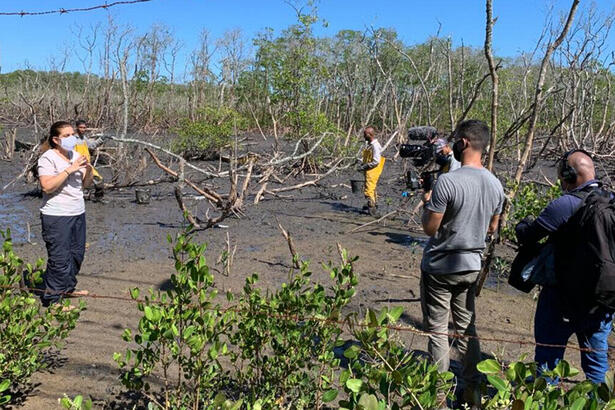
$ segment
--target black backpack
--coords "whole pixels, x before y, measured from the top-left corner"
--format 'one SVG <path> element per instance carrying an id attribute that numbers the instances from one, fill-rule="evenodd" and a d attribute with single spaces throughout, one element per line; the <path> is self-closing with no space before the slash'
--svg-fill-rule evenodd
<path id="1" fill-rule="evenodd" d="M 562 296 L 563 307 L 568 317 L 581 316 L 602 307 L 615 312 L 615 200 L 611 193 L 600 188 L 594 188 L 593 190 L 577 192 L 573 194 L 582 199 L 582 203 L 571 217 L 554 233 L 555 253 L 555 268 L 558 286 Z"/>
<path id="2" fill-rule="evenodd" d="M 524 278 L 523 274 L 526 267 L 532 260 L 536 258 L 540 252 L 541 245 L 537 244 L 528 244 L 526 245 L 522 245 L 518 248 L 516 256 L 512 262 L 508 278 L 508 284 L 517 289 L 525 293 L 529 293 L 535 286 L 535 283 L 528 278 Z"/>

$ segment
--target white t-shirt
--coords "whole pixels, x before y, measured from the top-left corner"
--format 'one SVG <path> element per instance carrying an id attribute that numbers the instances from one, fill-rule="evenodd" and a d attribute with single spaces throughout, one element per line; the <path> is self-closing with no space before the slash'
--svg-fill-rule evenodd
<path id="1" fill-rule="evenodd" d="M 367 164 L 371 170 L 372 167 L 373 168 L 377 167 L 380 163 L 381 159 L 382 148 L 378 140 L 374 139 L 367 145 L 371 148 L 372 152 L 372 161 Z"/>
<path id="2" fill-rule="evenodd" d="M 43 205 L 40 210 L 42 214 L 56 216 L 73 216 L 80 215 L 85 212 L 85 204 L 82 187 L 84 173 L 80 170 L 71 174 L 57 190 L 50 194 L 43 193 Z M 53 149 L 50 149 L 41 155 L 38 161 L 38 172 L 39 176 L 55 176 L 61 173 L 82 155 L 74 151 L 69 152 L 70 163 Z"/>

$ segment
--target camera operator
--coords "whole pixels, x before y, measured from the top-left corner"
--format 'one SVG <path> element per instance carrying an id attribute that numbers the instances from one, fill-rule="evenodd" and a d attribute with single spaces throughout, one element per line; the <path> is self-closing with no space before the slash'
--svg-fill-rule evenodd
<path id="1" fill-rule="evenodd" d="M 461 167 L 461 163 L 454 157 L 452 148 L 451 147 L 444 138 L 438 138 L 433 142 L 435 155 L 435 163 L 439 166 L 438 175 L 458 169 Z"/>
<path id="2" fill-rule="evenodd" d="M 424 190 L 423 201 L 426 202 L 430 200 L 432 187 L 435 182 L 434 173 L 439 177 L 439 176 L 445 173 L 453 171 L 461 167 L 461 163 L 454 157 L 452 148 L 450 146 L 444 138 L 438 138 L 431 143 L 433 146 L 435 163 L 439 167 L 436 172 L 424 173 L 421 178 L 420 183 Z"/>
<path id="3" fill-rule="evenodd" d="M 430 200 L 425 204 L 422 219 L 423 230 L 430 238 L 424 251 L 421 266 L 421 299 L 425 330 L 429 332 L 428 350 L 441 372 L 449 369 L 449 345 L 448 336 L 449 314 L 451 310 L 456 334 L 466 336 L 456 340 L 457 349 L 464 356 L 463 376 L 468 383 L 468 392 L 472 393 L 479 376 L 476 365 L 480 359 L 480 346 L 476 337 L 474 300 L 476 283 L 481 265 L 481 254 L 485 247 L 486 234 L 495 232 L 505 197 L 502 186 L 498 179 L 483 167 L 481 155 L 489 143 L 489 129 L 484 122 L 476 120 L 468 120 L 459 124 L 455 132 L 453 150 L 455 158 L 461 162 L 462 167 L 455 171 L 441 175 L 436 182 Z"/>

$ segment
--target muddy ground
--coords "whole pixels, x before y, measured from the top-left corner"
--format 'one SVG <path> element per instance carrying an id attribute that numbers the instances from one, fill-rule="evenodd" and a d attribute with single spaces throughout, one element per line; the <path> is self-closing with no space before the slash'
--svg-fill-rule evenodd
<path id="1" fill-rule="evenodd" d="M 420 326 L 419 267 L 424 236 L 415 224 L 413 228 L 402 218 L 371 226 L 355 233 L 347 231 L 373 219 L 362 213 L 363 200 L 360 195 L 352 194 L 348 182 L 352 175 L 349 171 L 323 180 L 321 186 L 288 193 L 291 198 L 279 199 L 268 198 L 255 207 L 249 197 L 245 218 L 224 220 L 223 227 L 199 232 L 195 238 L 209 244 L 207 254 L 212 265 L 225 247 L 227 232 L 232 244 L 237 244 L 237 252 L 230 276 L 217 275 L 216 284 L 221 289 L 240 290 L 246 276 L 254 272 L 259 272 L 262 286 L 275 287 L 287 278 L 290 259 L 287 243 L 278 231 L 276 219 L 289 230 L 302 257 L 310 260 L 317 279 L 325 283 L 328 279 L 320 267 L 320 263 L 339 260 L 336 246 L 338 242 L 359 258 L 355 265 L 360 277 L 359 290 L 349 308 L 357 311 L 388 306 L 404 306 L 403 323 Z M 88 248 L 77 286 L 96 294 L 129 296 L 128 291 L 132 287 L 163 289 L 168 286 L 173 267 L 167 234 L 175 235 L 185 223 L 173 197 L 170 183 L 152 187 L 152 201 L 148 206 L 135 203 L 134 188 L 110 192 L 106 195 L 107 204 L 86 202 Z M 124 328 L 136 326 L 139 316 L 135 303 L 98 298 L 86 298 L 87 306 L 53 369 L 35 374 L 32 388 L 22 405 L 24 409 L 59 408 L 58 397 L 81 394 L 90 395 L 99 406 L 127 407 L 131 404 L 118 380 L 118 369 L 111 355 L 127 348 L 121 337 Z M 520 293 L 491 278 L 477 302 L 477 327 L 481 337 L 531 341 L 535 303 L 529 295 Z M 29 261 L 46 257 L 38 212 L 41 202 L 39 198 L 21 196 L 36 186 L 20 182 L 0 196 L 0 228 L 11 228 L 17 253 Z M 400 202 L 399 163 L 388 162 L 381 180 L 381 212 L 396 208 Z M 483 341 L 481 346 L 484 353 L 512 360 L 525 353 L 532 357 L 533 348 L 527 345 Z M 0 162 L 0 187 L 19 173 L 22 163 L 17 157 L 14 162 Z M 401 338 L 410 349 L 426 350 L 426 338 L 410 333 L 400 333 Z M 187 199 L 190 208 L 199 214 L 206 205 L 201 201 Z M 578 365 L 578 352 L 571 351 L 567 357 Z M 158 169 L 150 165 L 149 174 L 160 175 Z M 31 227 L 30 244 L 27 237 L 27 224 Z"/>

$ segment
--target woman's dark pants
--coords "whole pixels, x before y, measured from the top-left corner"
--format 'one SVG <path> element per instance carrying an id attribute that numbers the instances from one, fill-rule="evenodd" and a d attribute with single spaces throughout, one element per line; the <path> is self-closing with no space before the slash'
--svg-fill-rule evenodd
<path id="1" fill-rule="evenodd" d="M 73 292 L 77 283 L 76 275 L 79 271 L 84 258 L 86 237 L 86 224 L 85 213 L 75 216 L 61 216 L 41 215 L 42 229 L 42 235 L 45 242 L 48 254 L 47 266 L 43 278 L 42 287 L 44 291 L 41 296 L 43 305 L 48 306 L 59 301 L 65 293 Z"/>

